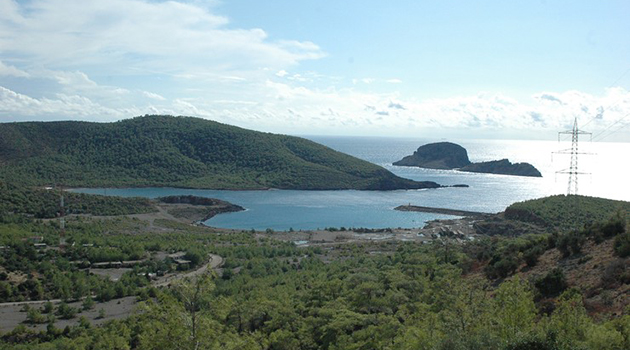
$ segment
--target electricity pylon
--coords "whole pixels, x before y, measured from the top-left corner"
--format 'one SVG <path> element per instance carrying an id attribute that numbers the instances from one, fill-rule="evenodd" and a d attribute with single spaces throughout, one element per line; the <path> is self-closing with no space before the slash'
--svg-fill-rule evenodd
<path id="1" fill-rule="evenodd" d="M 562 135 L 572 134 L 572 145 L 570 149 L 563 150 L 553 153 L 560 154 L 570 154 L 571 158 L 570 167 L 556 172 L 558 174 L 569 174 L 567 195 L 578 195 L 578 175 L 583 174 L 591 174 L 584 172 L 578 172 L 578 154 L 589 154 L 591 153 L 578 152 L 578 147 L 579 135 L 585 135 L 583 134 L 591 135 L 592 139 L 592 133 L 579 130 L 577 124 L 577 116 L 574 121 L 573 129 L 571 130 L 560 132 L 558 134 L 558 141 Z"/>

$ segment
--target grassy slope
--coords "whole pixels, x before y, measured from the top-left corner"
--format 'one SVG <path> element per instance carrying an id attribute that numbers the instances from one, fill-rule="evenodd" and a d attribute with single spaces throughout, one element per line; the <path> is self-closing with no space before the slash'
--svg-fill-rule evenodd
<path id="1" fill-rule="evenodd" d="M 437 187 L 433 182 L 416 182 L 398 177 L 383 168 L 301 138 L 256 132 L 197 118 L 160 116 L 145 116 L 113 123 L 65 122 L 41 122 L 0 124 L 0 175 L 9 182 L 36 185 L 62 183 L 67 186 L 166 186 L 223 189 L 249 189 L 272 188 L 295 189 L 365 189 L 382 190 Z"/>
<path id="2" fill-rule="evenodd" d="M 594 197 L 557 195 L 533 200 L 526 201 L 513 204 L 506 209 L 505 214 L 506 219 L 516 220 L 530 223 L 545 227 L 561 230 L 565 230 L 580 229 L 585 226 L 592 223 L 609 219 L 614 213 L 619 212 L 626 216 L 630 216 L 630 202 L 612 200 Z"/>

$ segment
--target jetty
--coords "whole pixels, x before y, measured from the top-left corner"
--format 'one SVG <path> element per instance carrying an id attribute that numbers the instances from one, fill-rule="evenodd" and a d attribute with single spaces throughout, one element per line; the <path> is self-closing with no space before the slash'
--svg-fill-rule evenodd
<path id="1" fill-rule="evenodd" d="M 428 207 L 411 205 L 402 205 L 393 209 L 400 211 L 410 211 L 430 213 L 434 213 L 450 215 L 459 216 L 482 216 L 489 215 L 492 213 L 487 213 L 471 211 L 443 208 Z"/>

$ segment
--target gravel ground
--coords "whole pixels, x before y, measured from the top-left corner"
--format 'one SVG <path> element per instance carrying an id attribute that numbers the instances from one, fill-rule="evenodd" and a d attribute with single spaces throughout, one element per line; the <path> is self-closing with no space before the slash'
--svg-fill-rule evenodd
<path id="1" fill-rule="evenodd" d="M 99 325 L 109 320 L 126 318 L 131 315 L 134 311 L 136 303 L 136 297 L 125 297 L 125 298 L 113 300 L 102 303 L 95 303 L 94 308 L 90 310 L 79 312 L 73 319 L 67 320 L 56 319 L 55 326 L 62 329 L 68 326 L 78 325 L 80 316 L 86 317 L 92 324 Z M 26 312 L 19 311 L 24 307 L 15 303 L 5 303 L 0 306 L 0 331 L 5 332 L 9 332 L 20 324 L 25 322 L 26 318 Z M 34 330 L 46 330 L 47 324 L 30 325 L 25 323 L 28 328 Z M 29 303 L 30 307 L 42 309 L 44 302 L 38 302 L 36 303 Z M 81 310 L 82 302 L 74 302 L 67 305 Z M 105 318 L 98 319 L 99 309 L 105 309 Z M 55 302 L 55 309 L 60 302 Z"/>

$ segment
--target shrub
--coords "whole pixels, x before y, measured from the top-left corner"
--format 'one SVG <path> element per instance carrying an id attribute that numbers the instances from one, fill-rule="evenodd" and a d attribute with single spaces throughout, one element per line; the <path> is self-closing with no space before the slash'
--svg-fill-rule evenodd
<path id="1" fill-rule="evenodd" d="M 83 311 L 84 310 L 89 310 L 93 308 L 94 306 L 94 301 L 91 296 L 88 295 L 84 300 L 82 304 Z"/>
<path id="2" fill-rule="evenodd" d="M 609 238 L 625 232 L 625 228 L 626 222 L 625 218 L 624 218 L 619 211 L 610 220 L 601 226 L 600 230 L 604 237 Z"/>
<path id="3" fill-rule="evenodd" d="M 536 266 L 537 263 L 539 258 L 544 252 L 543 248 L 540 246 L 534 246 L 524 252 L 523 257 L 527 265 L 527 266 L 532 267 Z"/>
<path id="4" fill-rule="evenodd" d="M 511 341 L 505 348 L 505 350 L 555 350 L 559 349 L 558 345 L 553 336 L 549 336 L 549 335 L 545 338 L 539 336 L 533 335 L 527 335 L 525 337 Z"/>
<path id="5" fill-rule="evenodd" d="M 61 303 L 60 303 L 57 309 L 57 312 L 61 319 L 69 319 L 74 318 L 78 310 L 75 308 L 70 306 L 64 302 L 63 302 Z"/>
<path id="6" fill-rule="evenodd" d="M 45 302 L 43 306 L 42 313 L 48 314 L 53 312 L 54 308 L 54 306 L 52 302 L 48 301 L 46 302 Z"/>
<path id="7" fill-rule="evenodd" d="M 41 324 L 46 322 L 46 317 L 42 315 L 40 311 L 38 309 L 32 308 L 27 312 L 27 316 L 26 320 L 28 323 L 35 324 Z"/>
<path id="8" fill-rule="evenodd" d="M 505 255 L 498 258 L 496 256 L 485 269 L 486 275 L 490 278 L 504 278 L 515 272 L 519 265 L 519 261 L 511 255 Z"/>
<path id="9" fill-rule="evenodd" d="M 544 297 L 551 297 L 556 296 L 563 292 L 568 286 L 566 280 L 566 278 L 563 272 L 560 268 L 556 268 L 544 276 L 535 281 L 535 286 Z"/>
<path id="10" fill-rule="evenodd" d="M 585 236 L 581 233 L 577 231 L 573 231 L 564 234 L 559 237 L 556 245 L 565 258 L 567 257 L 581 253 L 581 250 L 586 240 Z"/>
<path id="11" fill-rule="evenodd" d="M 621 258 L 630 256 L 630 232 L 626 232 L 617 236 L 616 236 L 613 244 L 614 246 L 614 253 Z"/>
<path id="12" fill-rule="evenodd" d="M 603 275 L 602 273 L 601 282 L 602 286 L 606 288 L 615 288 L 620 285 L 627 283 L 630 283 L 630 270 L 627 265 L 629 264 L 623 259 L 617 259 L 609 264 L 605 269 Z"/>

